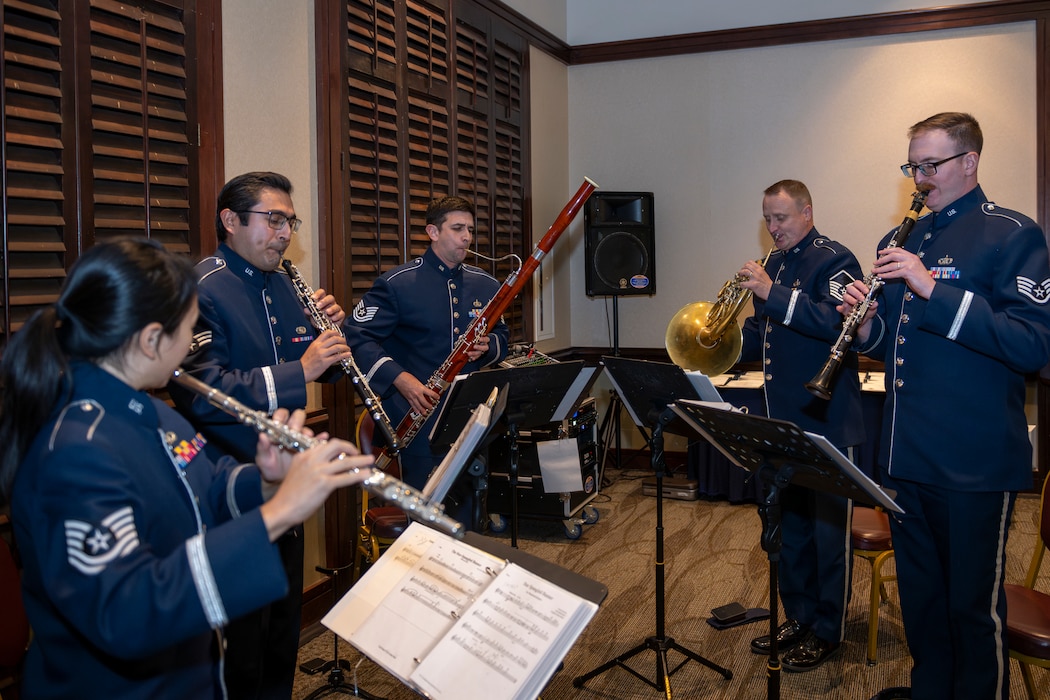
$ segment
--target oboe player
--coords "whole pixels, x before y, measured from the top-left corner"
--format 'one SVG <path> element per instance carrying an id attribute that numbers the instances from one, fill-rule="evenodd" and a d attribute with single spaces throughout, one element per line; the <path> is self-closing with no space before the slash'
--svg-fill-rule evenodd
<path id="1" fill-rule="evenodd" d="M 433 200 L 426 211 L 425 229 L 431 243 L 424 255 L 388 271 L 376 279 L 371 289 L 362 297 L 344 324 L 346 339 L 374 391 L 379 394 L 395 426 L 410 411 L 421 413 L 434 409 L 439 396 L 424 385 L 430 376 L 449 356 L 457 340 L 501 286 L 499 281 L 479 268 L 464 262 L 473 240 L 475 213 L 472 203 L 462 197 L 448 196 Z M 421 489 L 436 463 L 427 438 L 431 426 L 429 421 L 399 454 L 403 481 Z M 493 364 L 505 357 L 509 330 L 501 319 L 469 352 L 464 374 Z"/>
<path id="2" fill-rule="evenodd" d="M 769 417 L 795 422 L 804 429 L 824 435 L 844 452 L 864 442 L 864 435 L 855 355 L 849 356 L 843 378 L 830 403 L 808 394 L 803 384 L 820 365 L 827 347 L 834 341 L 842 287 L 860 275 L 860 266 L 854 254 L 841 244 L 820 234 L 815 227 L 811 194 L 805 184 L 796 180 L 782 180 L 764 190 L 761 213 L 776 249 L 764 264 L 748 260 L 738 274 L 742 286 L 754 293 L 754 313 L 743 325 L 742 361 L 763 361 L 765 407 Z M 844 637 L 846 612 L 850 591 L 851 556 L 849 530 L 852 505 L 849 499 L 791 484 L 782 493 L 782 544 L 778 586 L 787 620 L 778 628 L 777 639 L 785 670 L 801 672 L 815 669 L 837 651 Z M 770 654 L 771 641 L 768 633 L 751 641 L 754 653 Z"/>
<path id="3" fill-rule="evenodd" d="M 872 272 L 886 282 L 876 306 L 869 311 L 857 334 L 859 350 L 884 359 L 886 370 L 886 402 L 879 460 L 882 484 L 895 492 L 904 514 L 891 520 L 903 621 L 912 659 L 911 698 L 1009 698 L 1008 658 L 1003 584 L 1006 537 L 1016 492 L 1031 487 L 1032 452 L 1025 413 L 1025 374 L 1038 371 L 1050 361 L 1050 265 L 1045 237 L 1039 226 L 1028 217 L 990 202 L 977 182 L 983 139 L 978 122 L 968 113 L 939 113 L 912 126 L 905 175 L 930 191 L 925 204 L 933 212 L 919 219 L 904 246 L 886 249 L 887 236 L 880 244 Z M 838 310 L 846 315 L 868 292 L 860 280 L 849 287 Z M 888 689 L 880 697 L 909 697 L 903 689 Z"/>
<path id="4" fill-rule="evenodd" d="M 286 176 L 271 172 L 249 172 L 233 178 L 221 189 L 216 206 L 216 229 L 219 245 L 215 253 L 197 264 L 200 316 L 194 335 L 194 347 L 183 365 L 190 374 L 255 410 L 270 413 L 279 407 L 291 409 L 306 408 L 308 381 L 336 379 L 345 375 L 336 364 L 349 356 L 349 348 L 336 331 L 317 333 L 280 261 L 300 223 L 291 197 L 292 185 Z M 298 650 L 303 577 L 304 546 L 301 527 L 290 531 L 280 542 L 290 584 L 289 596 L 265 610 L 238 620 L 230 625 L 226 674 L 232 700 L 270 698 L 286 700 L 291 695 Z M 173 382 L 169 389 L 178 409 L 193 421 L 208 439 L 210 447 L 244 460 L 257 439 L 254 431 Z M 320 288 L 314 293 L 317 306 L 337 325 L 346 316 L 333 297 Z"/>

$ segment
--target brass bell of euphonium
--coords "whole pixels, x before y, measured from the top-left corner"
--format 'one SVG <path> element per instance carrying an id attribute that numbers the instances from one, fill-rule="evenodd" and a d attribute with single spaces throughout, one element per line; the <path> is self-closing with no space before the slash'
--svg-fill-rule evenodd
<path id="1" fill-rule="evenodd" d="M 736 318 L 753 293 L 741 287 L 744 278 L 738 274 L 724 284 L 714 303 L 702 301 L 686 305 L 674 315 L 668 325 L 665 335 L 665 347 L 673 363 L 687 370 L 698 370 L 710 376 L 724 373 L 739 360 L 742 348 L 742 330 Z M 760 264 L 764 265 L 776 247 L 770 249 Z"/>

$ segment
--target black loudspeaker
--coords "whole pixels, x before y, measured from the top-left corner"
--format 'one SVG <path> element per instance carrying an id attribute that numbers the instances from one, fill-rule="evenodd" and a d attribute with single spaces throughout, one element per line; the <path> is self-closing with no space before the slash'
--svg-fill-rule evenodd
<path id="1" fill-rule="evenodd" d="M 604 192 L 598 191 L 591 195 L 585 206 L 585 228 L 586 292 L 588 296 L 615 295 L 651 295 L 655 293 L 655 249 L 653 193 Z"/>

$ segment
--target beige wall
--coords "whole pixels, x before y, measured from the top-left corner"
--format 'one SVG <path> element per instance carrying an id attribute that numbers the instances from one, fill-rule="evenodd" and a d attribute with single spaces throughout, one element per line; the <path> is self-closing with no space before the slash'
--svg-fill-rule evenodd
<path id="1" fill-rule="evenodd" d="M 313 3 L 282 0 L 224 0 L 222 4 L 223 42 L 225 171 L 227 179 L 251 170 L 273 170 L 288 176 L 293 184 L 293 199 L 297 216 L 305 222 L 292 241 L 288 255 L 314 288 L 325 286 L 318 278 L 317 237 L 317 184 L 316 112 Z M 306 523 L 305 581 L 308 586 L 322 577 L 313 567 L 326 564 L 324 556 L 323 518 L 319 515 Z M 320 404 L 319 390 L 311 391 L 311 406 Z"/>
<path id="2" fill-rule="evenodd" d="M 620 299 L 620 346 L 661 348 L 667 323 L 679 308 L 692 301 L 711 300 L 745 260 L 761 258 L 769 247 L 760 209 L 763 188 L 782 178 L 802 179 L 812 189 L 817 229 L 851 247 L 866 270 L 871 265 L 877 240 L 900 221 L 910 202 L 911 184 L 897 168 L 907 158 L 906 128 L 938 110 L 972 111 L 987 135 L 979 173 L 987 194 L 1006 206 L 1036 215 L 1036 166 L 1034 24 L 1025 24 L 735 51 L 572 67 L 569 71 L 570 181 L 589 174 L 606 190 L 655 192 L 656 295 Z M 570 276 L 571 338 L 558 338 L 566 346 L 610 346 L 609 297 L 585 297 L 582 225 L 571 229 Z"/>

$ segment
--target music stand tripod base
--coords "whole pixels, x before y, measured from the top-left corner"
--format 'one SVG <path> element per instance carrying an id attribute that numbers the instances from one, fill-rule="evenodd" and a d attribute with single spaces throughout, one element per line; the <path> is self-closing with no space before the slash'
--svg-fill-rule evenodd
<path id="1" fill-rule="evenodd" d="M 655 569 L 656 583 L 656 633 L 635 647 L 587 673 L 573 679 L 573 686 L 580 689 L 588 680 L 610 669 L 619 666 L 657 690 L 663 691 L 668 700 L 672 697 L 670 677 L 691 659 L 719 673 L 727 680 L 732 678 L 732 672 L 720 666 L 675 642 L 673 638 L 666 636 L 664 623 L 665 609 L 663 521 L 663 476 L 664 470 L 663 445 L 663 428 L 675 418 L 674 414 L 668 407 L 653 421 L 650 447 L 656 482 L 656 565 Z M 626 664 L 628 660 L 650 649 L 656 653 L 655 680 L 648 678 Z M 669 668 L 668 651 L 675 651 L 686 657 L 673 668 Z"/>

